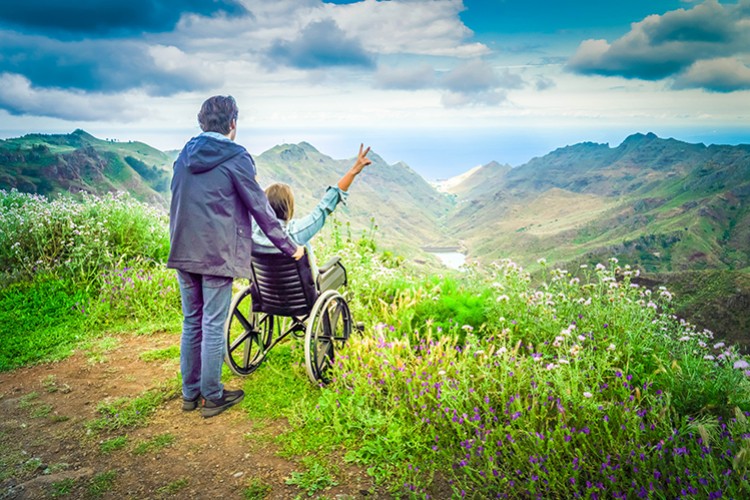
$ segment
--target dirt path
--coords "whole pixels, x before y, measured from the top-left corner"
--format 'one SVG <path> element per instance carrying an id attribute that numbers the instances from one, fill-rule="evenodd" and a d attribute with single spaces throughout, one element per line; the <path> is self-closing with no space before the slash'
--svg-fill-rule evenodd
<path id="1" fill-rule="evenodd" d="M 86 422 L 98 417 L 97 404 L 123 397 L 132 398 L 174 377 L 179 369 L 176 360 L 146 362 L 139 357 L 142 352 L 175 346 L 179 338 L 173 334 L 159 334 L 151 336 L 121 336 L 107 349 L 82 351 L 61 362 L 0 373 L 0 499 L 9 498 L 268 498 L 273 499 L 310 498 L 306 491 L 285 482 L 293 472 L 306 470 L 302 464 L 279 457 L 273 437 L 287 427 L 286 421 L 256 422 L 240 408 L 234 408 L 217 417 L 204 420 L 197 411 L 182 412 L 180 399 L 170 400 L 159 407 L 146 426 L 127 431 L 127 442 L 120 448 L 107 452 L 102 450 L 101 443 L 125 432 L 112 434 L 87 432 Z M 338 485 L 319 493 L 322 497 L 342 499 L 383 497 L 373 492 L 371 479 L 363 471 L 341 464 L 336 480 Z M 169 436 L 166 447 L 143 453 L 136 453 L 138 443 L 152 442 L 160 436 Z M 247 489 L 255 484 L 255 497 Z"/>

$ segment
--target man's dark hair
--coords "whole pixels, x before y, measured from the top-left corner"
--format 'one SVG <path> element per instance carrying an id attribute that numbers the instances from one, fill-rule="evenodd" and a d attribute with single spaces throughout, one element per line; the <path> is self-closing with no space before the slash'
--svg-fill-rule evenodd
<path id="1" fill-rule="evenodd" d="M 238 115 L 238 108 L 235 99 L 231 96 L 212 96 L 204 102 L 198 115 L 198 121 L 203 132 L 216 132 L 225 135 L 229 134 L 231 121 L 237 119 Z"/>

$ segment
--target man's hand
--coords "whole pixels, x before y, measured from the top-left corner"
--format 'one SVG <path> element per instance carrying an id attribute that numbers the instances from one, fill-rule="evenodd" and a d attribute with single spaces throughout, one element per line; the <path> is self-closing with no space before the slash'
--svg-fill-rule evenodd
<path id="1" fill-rule="evenodd" d="M 303 256 L 305 252 L 305 247 L 303 246 L 298 246 L 296 251 L 295 252 L 292 257 L 296 260 L 300 260 Z"/>

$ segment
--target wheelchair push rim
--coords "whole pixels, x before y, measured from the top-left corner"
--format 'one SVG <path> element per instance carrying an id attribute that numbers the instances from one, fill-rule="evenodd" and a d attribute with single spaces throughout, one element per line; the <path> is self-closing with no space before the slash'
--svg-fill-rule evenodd
<path id="1" fill-rule="evenodd" d="M 248 375 L 257 369 L 264 360 L 268 347 L 271 345 L 275 320 L 274 316 L 261 313 L 253 312 L 252 307 L 251 287 L 249 286 L 234 295 L 230 307 L 230 311 L 226 321 L 224 330 L 225 342 L 225 362 L 233 373 L 243 376 Z"/>
<path id="2" fill-rule="evenodd" d="M 314 383 L 326 384 L 330 382 L 330 371 L 335 361 L 335 352 L 343 347 L 350 337 L 352 325 L 351 314 L 347 303 L 341 294 L 334 290 L 330 290 L 321 294 L 312 309 L 306 330 L 304 346 L 306 371 L 309 379 Z"/>

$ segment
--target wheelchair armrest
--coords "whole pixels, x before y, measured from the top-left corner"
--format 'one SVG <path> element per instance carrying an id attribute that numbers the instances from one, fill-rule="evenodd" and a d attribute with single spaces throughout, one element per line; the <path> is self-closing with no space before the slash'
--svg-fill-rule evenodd
<path id="1" fill-rule="evenodd" d="M 337 255 L 328 260 L 319 270 L 316 283 L 319 294 L 327 290 L 334 290 L 347 285 L 347 279 L 346 270 L 341 262 L 341 260 Z"/>
<path id="2" fill-rule="evenodd" d="M 333 256 L 321 266 L 319 268 L 319 274 L 323 274 L 329 270 L 334 266 L 341 260 L 340 256 Z"/>

